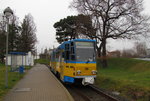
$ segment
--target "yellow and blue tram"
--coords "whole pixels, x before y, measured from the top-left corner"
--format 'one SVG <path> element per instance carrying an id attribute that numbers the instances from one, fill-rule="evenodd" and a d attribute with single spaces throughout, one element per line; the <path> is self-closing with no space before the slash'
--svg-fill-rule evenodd
<path id="1" fill-rule="evenodd" d="M 97 72 L 96 67 L 96 51 L 95 46 L 96 42 L 95 40 L 83 39 L 73 39 L 75 40 L 66 41 L 59 46 L 58 48 L 53 50 L 50 56 L 51 57 L 50 61 L 50 65 L 51 71 L 59 77 L 63 82 L 68 83 L 73 83 L 81 81 L 83 85 L 89 84 L 93 84 L 96 77 Z"/>

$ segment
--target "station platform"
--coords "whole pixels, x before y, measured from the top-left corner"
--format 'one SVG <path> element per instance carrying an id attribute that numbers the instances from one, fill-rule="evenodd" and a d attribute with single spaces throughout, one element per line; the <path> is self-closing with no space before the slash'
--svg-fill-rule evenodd
<path id="1" fill-rule="evenodd" d="M 74 101 L 72 97 L 68 91 L 66 89 L 57 79 L 50 71 L 45 65 L 38 64 L 28 71 L 28 72 L 24 77 L 24 78 L 19 81 L 9 93 L 5 96 L 4 101 Z"/>

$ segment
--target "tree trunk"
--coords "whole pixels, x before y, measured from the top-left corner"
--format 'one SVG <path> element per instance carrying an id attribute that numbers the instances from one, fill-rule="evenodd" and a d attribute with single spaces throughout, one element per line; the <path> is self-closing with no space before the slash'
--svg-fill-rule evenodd
<path id="1" fill-rule="evenodd" d="M 99 48 L 97 48 L 97 55 L 99 59 L 101 56 L 101 49 Z"/>
<path id="2" fill-rule="evenodd" d="M 101 58 L 102 52 L 101 53 L 102 47 L 102 43 L 98 46 L 97 44 L 96 46 L 97 50 L 97 54 L 98 58 Z"/>
<path id="3" fill-rule="evenodd" d="M 107 62 L 106 51 L 106 40 L 105 38 L 102 42 L 102 67 L 106 68 L 108 66 Z"/>

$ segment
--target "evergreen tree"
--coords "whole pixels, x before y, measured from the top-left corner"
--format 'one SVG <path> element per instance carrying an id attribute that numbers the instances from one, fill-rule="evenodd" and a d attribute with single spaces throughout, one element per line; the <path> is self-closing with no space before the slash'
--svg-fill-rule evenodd
<path id="1" fill-rule="evenodd" d="M 95 29 L 92 26 L 92 22 L 90 18 L 90 16 L 79 14 L 81 15 L 75 16 L 67 16 L 67 18 L 62 19 L 54 24 L 54 28 L 56 28 L 56 38 L 59 43 L 62 43 L 65 39 L 66 38 L 70 40 L 72 39 L 81 38 L 92 38 L 92 40 L 95 33 Z"/>
<path id="2" fill-rule="evenodd" d="M 9 24 L 9 52 L 15 51 L 19 50 L 17 48 L 17 44 L 19 43 L 17 43 L 19 39 L 18 39 L 20 32 L 21 29 L 19 25 L 18 24 L 18 20 L 16 16 L 13 16 L 11 20 L 11 24 Z"/>
<path id="3" fill-rule="evenodd" d="M 8 38 L 9 42 L 8 40 L 8 49 L 9 47 L 8 52 L 17 51 L 16 47 L 17 45 L 17 43 L 16 43 L 18 40 L 19 32 L 19 28 L 17 16 L 13 15 L 10 20 L 9 23 L 10 21 L 9 25 L 9 29 Z M 4 58 L 6 53 L 6 36 L 7 32 L 5 31 L 6 25 L 5 20 L 4 22 L 0 22 L 0 61 L 3 62 L 4 62 Z"/>
<path id="4" fill-rule="evenodd" d="M 35 24 L 33 20 L 33 18 L 31 14 L 27 14 L 29 15 L 26 15 L 21 26 L 22 28 L 20 29 L 22 29 L 20 37 L 20 43 L 19 41 L 20 45 L 19 43 L 20 51 L 25 52 L 33 51 L 31 52 L 33 52 L 35 47 L 36 41 L 37 43 L 36 32 L 36 28 Z"/>
<path id="5" fill-rule="evenodd" d="M 4 60 L 4 59 L 6 51 L 6 38 L 5 31 L 1 30 L 0 31 L 0 62 L 2 62 L 3 64 Z"/>

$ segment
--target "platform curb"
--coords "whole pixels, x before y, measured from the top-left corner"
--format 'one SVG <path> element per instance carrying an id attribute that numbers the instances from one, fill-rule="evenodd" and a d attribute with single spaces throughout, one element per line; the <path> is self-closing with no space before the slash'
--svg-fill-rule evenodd
<path id="1" fill-rule="evenodd" d="M 52 75 L 53 77 L 59 84 L 64 90 L 66 93 L 66 94 L 68 97 L 70 101 L 74 101 L 73 97 L 72 97 L 68 91 L 62 84 L 54 75 L 51 71 L 49 71 Z"/>

